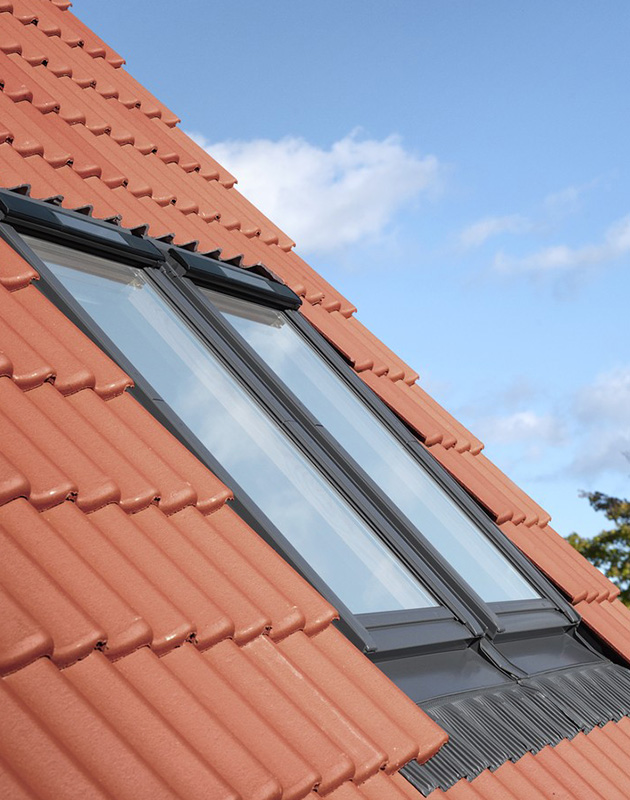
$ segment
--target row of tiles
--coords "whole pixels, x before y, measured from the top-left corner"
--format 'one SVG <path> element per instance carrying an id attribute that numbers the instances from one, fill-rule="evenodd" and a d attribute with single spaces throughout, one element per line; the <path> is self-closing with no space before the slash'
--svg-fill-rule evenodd
<path id="1" fill-rule="evenodd" d="M 97 217 L 121 216 L 126 227 L 141 227 L 150 222 L 151 232 L 159 236 L 175 230 L 178 242 L 199 239 L 203 250 L 222 248 L 229 259 L 242 254 L 252 263 L 269 259 L 280 264 L 300 293 L 350 314 L 355 309 L 299 258 L 285 258 L 293 242 L 235 191 L 220 191 L 235 182 L 209 155 L 176 127 L 177 118 L 160 110 L 162 106 L 121 68 L 119 59 L 107 60 L 105 46 L 77 47 L 84 26 L 69 13 L 60 12 L 44 0 L 32 0 L 28 3 L 4 4 L 6 13 L 0 15 L 2 63 L 9 69 L 8 94 L 3 100 L 4 142 L 10 134 L 24 157 L 12 147 L 4 148 L 4 185 L 32 184 L 34 197 L 64 196 L 66 207 L 94 206 Z M 135 195 L 118 183 L 122 166 L 129 166 Z M 159 204 L 146 196 L 148 182 L 165 188 L 154 192 Z M 170 208 L 174 189 L 181 189 L 181 208 Z M 67 164 L 70 142 L 76 146 L 78 161 Z M 69 105 L 66 122 L 62 121 L 64 99 Z M 262 243 L 275 244 L 270 258 Z M 222 225 L 211 225 L 218 211 L 222 217 Z M 70 34 L 64 33 L 64 21 L 71 21 Z M 58 20 L 46 21 L 46 14 L 57 14 Z M 199 213 L 199 203 L 208 205 L 204 214 Z M 9 12 L 11 5 L 22 10 L 15 15 Z M 46 143 L 50 149 L 49 162 L 44 157 Z M 93 123 L 82 115 L 95 113 Z M 32 18 L 37 19 L 37 24 L 24 24 Z M 97 91 L 99 75 L 103 94 Z M 135 151 L 136 160 L 126 151 Z"/>
<path id="2" fill-rule="evenodd" d="M 3 557 L 0 569 L 3 603 L 14 611 L 0 620 L 0 672 L 11 672 L 44 655 L 63 668 L 98 647 L 114 660 L 146 644 L 159 654 L 190 640 L 203 649 L 228 638 L 242 644 L 266 632 L 276 640 L 300 629 L 312 634 L 326 628 L 336 616 L 335 611 L 270 548 L 226 505 L 206 517 L 192 506 L 167 517 L 154 506 L 129 516 L 115 502 L 87 516 L 73 502 L 64 502 L 40 514 L 24 499 L 15 500 L 0 507 L 0 535 Z"/>
<path id="3" fill-rule="evenodd" d="M 70 125 L 81 125 L 97 136 L 107 132 L 117 144 L 129 145 L 143 154 L 156 153 L 166 162 L 180 164 L 185 173 L 196 172 L 226 188 L 231 188 L 236 180 L 202 149 L 175 127 L 178 120 L 124 70 L 115 68 L 109 59 L 95 57 L 94 50 L 78 45 L 82 39 L 71 31 L 79 23 L 73 15 L 61 13 L 42 0 L 28 3 L 21 2 L 19 7 L 31 7 L 34 13 L 7 13 L 0 17 L 0 67 L 5 95 L 16 102 L 27 100 L 37 110 L 44 114 L 54 113 Z M 242 199 L 238 206 L 248 222 L 243 227 L 252 227 L 252 212 L 257 218 L 252 228 L 264 222 L 265 240 L 280 241 L 283 247 L 290 248 L 293 244 L 279 229 Z M 45 133 L 39 146 L 47 145 L 46 160 L 55 165 L 64 159 L 63 150 Z M 228 217 L 232 201 L 230 193 L 219 194 L 224 204 L 220 212 Z M 55 129 L 49 118 L 41 129 Z M 18 121 L 18 129 L 10 132 L 19 140 L 21 131 Z M 26 147 L 26 143 L 15 141 L 18 151 Z M 156 196 L 166 198 L 172 191 L 161 194 L 155 189 Z M 56 14 L 61 24 L 46 18 Z M 26 139 L 33 147 L 34 134 Z M 67 22 L 74 23 L 68 36 Z M 192 201 L 180 202 L 185 208 Z M 3 119 L 5 125 L 10 125 L 10 119 Z"/>
<path id="4" fill-rule="evenodd" d="M 420 741 L 423 761 L 443 745 L 445 734 L 407 699 L 398 697 L 375 667 L 366 679 L 364 663 L 349 663 L 347 644 L 333 628 L 312 638 L 296 632 L 276 645 L 263 635 L 240 647 L 229 639 L 203 652 L 187 642 L 159 658 L 145 646 L 114 663 L 97 651 L 62 671 L 45 657 L 4 678 L 0 684 L 2 698 L 0 768 L 0 788 L 5 781 L 5 797 L 20 797 L 15 788 L 21 786 L 39 798 L 202 798 L 264 800 L 299 800 L 316 789 L 324 796 L 351 780 L 358 784 L 380 774 L 385 778 L 418 754 Z M 394 790 L 400 779 L 381 784 Z"/>
<path id="5" fill-rule="evenodd" d="M 265 244 L 258 236 L 247 237 L 239 228 L 228 229 L 212 215 L 205 220 L 197 213 L 185 214 L 172 203 L 162 206 L 146 195 L 135 197 L 124 183 L 111 188 L 97 173 L 81 177 L 70 163 L 53 168 L 38 152 L 25 158 L 15 150 L 10 141 L 0 139 L 0 184 L 9 188 L 27 186 L 33 197 L 40 199 L 61 198 L 63 206 L 70 209 L 91 209 L 97 218 L 119 220 L 123 226 L 133 230 L 146 230 L 156 238 L 165 238 L 183 247 L 195 241 L 200 251 L 210 253 L 227 261 L 249 265 L 264 264 L 280 275 L 293 290 L 309 302 L 320 303 L 328 310 L 339 310 L 347 317 L 356 311 L 355 307 L 318 275 L 293 251 L 286 251 L 276 243 Z M 170 169 L 154 155 L 137 155 L 143 161 L 134 168 L 149 172 L 159 163 L 158 169 Z M 8 109 L 14 116 L 30 106 L 28 102 L 14 104 L 0 93 L 0 111 Z M 234 197 L 242 198 L 235 189 L 230 189 Z M 102 136 L 99 141 L 106 142 L 110 137 Z M 204 180 L 197 175 L 196 182 Z"/>

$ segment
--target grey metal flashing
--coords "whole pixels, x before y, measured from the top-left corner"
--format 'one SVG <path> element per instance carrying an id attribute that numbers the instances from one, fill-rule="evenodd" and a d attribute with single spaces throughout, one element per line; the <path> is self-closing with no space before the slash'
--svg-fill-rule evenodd
<path id="1" fill-rule="evenodd" d="M 527 752 L 535 753 L 549 745 L 554 746 L 564 739 L 571 739 L 581 732 L 586 733 L 594 728 L 630 715 L 630 671 L 617 665 L 602 662 L 520 679 L 516 683 L 434 702 L 422 703 L 422 707 L 449 735 L 449 742 L 423 766 L 412 762 L 401 771 L 405 778 L 425 796 L 437 788 L 445 791 L 463 778 L 471 781 L 485 769 L 494 770 L 509 760 L 515 762 Z"/>

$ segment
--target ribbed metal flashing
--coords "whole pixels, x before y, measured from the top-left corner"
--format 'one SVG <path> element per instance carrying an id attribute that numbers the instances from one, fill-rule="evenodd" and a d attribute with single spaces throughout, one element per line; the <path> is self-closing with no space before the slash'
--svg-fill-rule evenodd
<path id="1" fill-rule="evenodd" d="M 449 733 L 449 742 L 423 766 L 412 762 L 402 771 L 407 780 L 426 796 L 437 787 L 445 791 L 462 778 L 472 780 L 485 769 L 494 770 L 509 760 L 515 762 L 527 752 L 536 753 L 549 744 L 554 746 L 564 739 L 571 739 L 581 732 L 587 733 L 594 728 L 630 715 L 630 670 L 609 663 L 574 668 L 523 679 L 518 684 L 423 705 L 424 710 Z"/>

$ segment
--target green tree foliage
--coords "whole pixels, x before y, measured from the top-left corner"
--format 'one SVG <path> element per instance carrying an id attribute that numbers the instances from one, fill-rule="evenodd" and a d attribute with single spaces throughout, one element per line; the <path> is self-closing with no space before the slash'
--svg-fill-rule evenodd
<path id="1" fill-rule="evenodd" d="M 592 563 L 603 571 L 605 575 L 621 589 L 620 600 L 630 607 L 630 501 L 617 498 L 598 492 L 583 492 L 582 496 L 587 498 L 593 509 L 603 512 L 612 525 L 609 529 L 605 530 L 591 538 L 584 538 L 573 532 L 566 538 L 569 543 Z"/>

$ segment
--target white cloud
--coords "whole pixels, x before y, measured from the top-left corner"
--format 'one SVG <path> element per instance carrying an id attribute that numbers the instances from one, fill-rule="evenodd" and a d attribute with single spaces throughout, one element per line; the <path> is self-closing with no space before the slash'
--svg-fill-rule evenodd
<path id="1" fill-rule="evenodd" d="M 630 252 L 630 214 L 609 227 L 600 243 L 587 245 L 579 248 L 574 248 L 564 245 L 558 245 L 542 249 L 535 253 L 519 258 L 511 257 L 502 252 L 497 253 L 494 260 L 494 267 L 497 271 L 505 273 L 533 273 L 568 272 L 583 268 L 608 263 Z"/>
<path id="2" fill-rule="evenodd" d="M 277 141 L 265 139 L 211 143 L 201 135 L 193 134 L 193 138 L 229 170 L 240 178 L 239 189 L 271 219 L 291 236 L 302 250 L 314 252 L 330 252 L 365 238 L 375 238 L 383 234 L 397 213 L 420 195 L 437 189 L 441 181 L 441 168 L 437 158 L 431 155 L 420 157 L 404 148 L 399 137 L 392 135 L 382 140 L 362 139 L 354 132 L 336 142 L 328 149 L 320 148 L 299 137 L 286 137 Z"/>
<path id="3" fill-rule="evenodd" d="M 577 395 L 574 406 L 575 415 L 580 429 L 586 434 L 572 465 L 572 471 L 579 475 L 592 478 L 606 472 L 613 472 L 627 475 L 630 471 L 630 465 L 624 454 L 630 451 L 630 366 L 623 366 L 599 375 L 592 384 L 583 388 Z"/>
<path id="4" fill-rule="evenodd" d="M 587 423 L 598 422 L 609 422 L 630 428 L 630 366 L 617 368 L 599 375 L 591 385 L 583 388 L 578 394 L 576 402 L 576 414 L 581 421 Z"/>
<path id="5" fill-rule="evenodd" d="M 543 200 L 542 207 L 545 214 L 552 219 L 556 219 L 577 213 L 581 209 L 583 196 L 598 186 L 602 184 L 602 178 L 598 177 L 588 182 L 577 185 L 570 185 L 556 192 L 548 194 Z"/>
<path id="6" fill-rule="evenodd" d="M 481 433 L 482 437 L 493 444 L 511 444 L 517 442 L 536 443 L 534 442 L 559 443 L 564 437 L 564 425 L 551 414 L 539 414 L 531 409 L 517 412 L 504 416 L 494 416 L 479 420 L 477 426 Z"/>
<path id="7" fill-rule="evenodd" d="M 519 234 L 530 230 L 531 224 L 526 218 L 520 215 L 508 215 L 504 216 L 490 216 L 482 219 L 468 226 L 461 232 L 459 237 L 460 243 L 463 247 L 468 248 L 478 247 L 482 245 L 490 238 L 503 233 Z"/>

